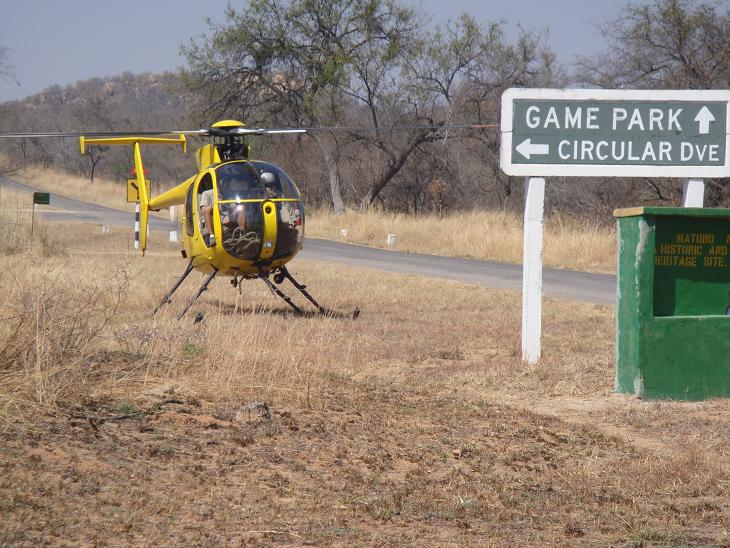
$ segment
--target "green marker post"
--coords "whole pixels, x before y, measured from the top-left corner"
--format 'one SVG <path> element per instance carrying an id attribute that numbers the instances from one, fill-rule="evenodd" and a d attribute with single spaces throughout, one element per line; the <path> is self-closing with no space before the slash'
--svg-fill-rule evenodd
<path id="1" fill-rule="evenodd" d="M 50 193 L 42 192 L 34 192 L 33 195 L 32 218 L 31 223 L 31 244 L 33 243 L 34 229 L 34 222 L 35 206 L 36 204 L 43 205 L 50 205 Z"/>

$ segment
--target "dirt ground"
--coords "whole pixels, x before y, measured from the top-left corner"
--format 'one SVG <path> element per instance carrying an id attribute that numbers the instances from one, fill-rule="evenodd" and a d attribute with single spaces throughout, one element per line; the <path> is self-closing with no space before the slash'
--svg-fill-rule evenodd
<path id="1" fill-rule="evenodd" d="M 147 312 L 172 279 L 169 264 L 176 251 L 164 248 L 142 261 L 131 258 L 122 240 L 102 247 L 99 234 L 87 237 L 97 252 L 3 257 L 0 281 L 8 308 L 56 313 L 54 326 L 77 334 L 76 326 L 108 309 L 113 298 L 105 293 L 98 310 L 82 299 L 96 288 L 84 269 L 107 281 L 123 262 L 130 271 L 121 305 L 93 346 L 60 357 L 36 351 L 40 345 L 59 344 L 38 321 L 29 328 L 26 353 L 9 354 L 6 330 L 0 372 L 0 545 L 125 545 L 542 546 L 730 546 L 730 404 L 723 399 L 697 403 L 647 402 L 613 393 L 613 307 L 548 299 L 544 303 L 544 358 L 533 367 L 519 360 L 519 294 L 353 268 L 302 262 L 293 268 L 312 292 L 342 314 L 331 318 L 295 318 L 260 292 L 244 293 L 242 305 L 226 283 L 215 287 L 201 301 L 202 323 L 151 320 Z M 363 310 L 356 321 L 349 314 L 356 304 Z"/>
<path id="2" fill-rule="evenodd" d="M 705 459 L 698 445 L 663 446 L 659 440 L 626 434 L 618 425 L 602 428 L 490 401 L 466 401 L 452 390 L 440 394 L 392 385 L 360 383 L 355 387 L 346 378 L 334 378 L 323 408 L 272 407 L 270 420 L 256 411 L 236 420 L 236 405 L 198 400 L 164 387 L 152 390 L 142 415 L 128 419 L 102 420 L 134 411 L 111 401 L 88 401 L 83 407 L 58 410 L 35 421 L 31 432 L 4 432 L 0 508 L 3 514 L 2 539 L 7 544 L 267 545 L 276 543 L 299 545 L 611 545 L 616 546 L 726 544 L 728 519 L 727 474 Z M 727 432 L 726 405 L 713 425 Z M 672 427 L 665 420 L 653 419 L 651 430 Z M 155 409 L 154 402 L 175 400 Z"/>

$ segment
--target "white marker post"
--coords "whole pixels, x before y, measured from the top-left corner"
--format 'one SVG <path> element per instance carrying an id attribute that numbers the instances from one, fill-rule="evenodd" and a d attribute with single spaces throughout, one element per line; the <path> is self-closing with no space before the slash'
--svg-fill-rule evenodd
<path id="1" fill-rule="evenodd" d="M 703 207 L 704 197 L 704 179 L 685 179 L 683 186 L 683 194 L 682 207 Z"/>
<path id="2" fill-rule="evenodd" d="M 543 231 L 545 183 L 545 178 L 527 177 L 525 181 L 525 201 L 523 247 L 523 273 L 522 360 L 533 365 L 539 361 L 541 353 L 541 306 Z"/>
<path id="3" fill-rule="evenodd" d="M 140 228 L 140 206 L 139 202 L 136 203 L 135 212 L 134 235 L 134 248 L 139 250 Z"/>

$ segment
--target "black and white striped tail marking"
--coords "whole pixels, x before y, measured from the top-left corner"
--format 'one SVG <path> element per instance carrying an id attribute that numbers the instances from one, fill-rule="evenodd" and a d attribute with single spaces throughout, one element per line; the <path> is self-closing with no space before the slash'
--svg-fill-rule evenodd
<path id="1" fill-rule="evenodd" d="M 140 206 L 138 201 L 135 207 L 135 209 L 134 239 L 134 245 L 135 249 L 139 249 L 140 231 Z"/>

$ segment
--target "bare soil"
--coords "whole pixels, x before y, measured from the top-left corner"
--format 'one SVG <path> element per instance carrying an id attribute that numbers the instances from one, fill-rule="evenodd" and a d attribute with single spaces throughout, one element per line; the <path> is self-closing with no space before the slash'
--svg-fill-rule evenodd
<path id="1" fill-rule="evenodd" d="M 0 482 L 3 543 L 26 545 L 51 544 L 219 544 L 412 545 L 558 544 L 609 545 L 723 543 L 728 518 L 727 477 L 707 462 L 685 462 L 694 456 L 677 457 L 678 476 L 665 469 L 660 448 L 646 447 L 597 428 L 489 401 L 465 401 L 457 394 L 437 394 L 381 384 L 353 383 L 344 378 L 333 378 L 323 408 L 273 407 L 270 421 L 256 416 L 236 421 L 236 403 L 201 401 L 169 390 L 162 396 L 141 398 L 126 407 L 149 409 L 156 399 L 180 399 L 138 418 L 103 421 L 119 413 L 119 402 L 97 401 L 37 418 L 31 431 L 5 431 L 2 436 L 2 478 Z M 714 484 L 722 476 L 724 485 Z"/>

